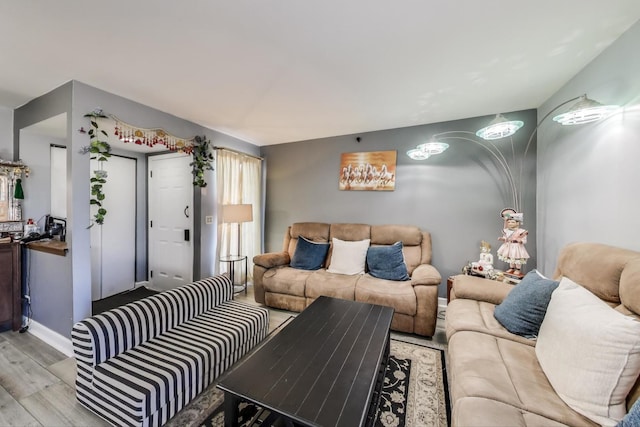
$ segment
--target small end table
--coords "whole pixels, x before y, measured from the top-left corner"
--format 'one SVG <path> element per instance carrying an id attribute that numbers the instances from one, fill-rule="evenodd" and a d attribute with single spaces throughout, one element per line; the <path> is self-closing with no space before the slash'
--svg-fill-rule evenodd
<path id="1" fill-rule="evenodd" d="M 247 294 L 247 285 L 248 263 L 247 256 L 241 255 L 228 255 L 220 257 L 219 262 L 228 264 L 228 269 L 230 276 L 231 281 L 234 287 L 234 294 L 244 291 L 245 295 Z M 241 282 L 239 285 L 236 285 L 235 280 L 235 263 L 239 262 L 244 262 L 244 279 L 242 275 L 240 276 Z"/>

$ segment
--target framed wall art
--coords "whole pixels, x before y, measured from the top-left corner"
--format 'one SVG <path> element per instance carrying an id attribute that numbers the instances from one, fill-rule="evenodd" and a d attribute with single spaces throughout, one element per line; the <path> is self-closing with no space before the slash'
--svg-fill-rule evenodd
<path id="1" fill-rule="evenodd" d="M 384 191 L 392 191 L 395 189 L 396 167 L 397 151 L 393 150 L 391 151 L 359 152 L 349 153 L 342 153 L 340 165 L 339 184 L 339 190 L 345 190 Z"/>

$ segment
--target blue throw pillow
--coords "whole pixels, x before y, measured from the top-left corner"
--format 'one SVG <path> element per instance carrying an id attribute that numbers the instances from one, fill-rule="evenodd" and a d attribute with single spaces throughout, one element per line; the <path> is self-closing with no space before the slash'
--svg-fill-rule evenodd
<path id="1" fill-rule="evenodd" d="M 624 417 L 615 427 L 635 427 L 640 426 L 640 399 L 638 399 L 633 405 L 629 411 Z"/>
<path id="2" fill-rule="evenodd" d="M 521 282 L 515 286 L 503 301 L 494 309 L 494 317 L 510 332 L 528 338 L 536 338 L 543 320 L 553 292 L 560 283 L 544 277 L 534 270 L 525 275 Z"/>
<path id="3" fill-rule="evenodd" d="M 323 266 L 330 244 L 327 242 L 313 242 L 301 236 L 300 236 L 292 259 L 290 263 L 290 266 L 297 269 L 310 270 L 318 270 Z"/>
<path id="4" fill-rule="evenodd" d="M 377 278 L 399 281 L 403 281 L 410 280 L 404 259 L 402 249 L 402 242 L 398 242 L 389 246 L 372 246 L 368 248 L 366 259 L 370 275 Z"/>

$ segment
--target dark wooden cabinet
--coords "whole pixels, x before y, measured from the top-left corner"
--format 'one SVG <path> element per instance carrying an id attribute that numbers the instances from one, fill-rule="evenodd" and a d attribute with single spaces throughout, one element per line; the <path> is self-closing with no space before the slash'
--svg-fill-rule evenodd
<path id="1" fill-rule="evenodd" d="M 6 330 L 9 326 L 15 331 L 20 329 L 22 322 L 21 297 L 21 249 L 19 243 L 5 243 L 0 245 L 0 330 Z"/>

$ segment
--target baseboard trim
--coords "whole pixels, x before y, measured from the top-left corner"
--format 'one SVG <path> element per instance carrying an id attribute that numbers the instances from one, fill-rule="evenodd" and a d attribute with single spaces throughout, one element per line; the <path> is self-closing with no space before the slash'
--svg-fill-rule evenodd
<path id="1" fill-rule="evenodd" d="M 144 286 L 146 287 L 150 287 L 150 282 L 148 281 L 141 281 L 139 282 L 135 282 L 134 287 L 137 288 Z"/>
<path id="2" fill-rule="evenodd" d="M 74 357 L 73 347 L 71 340 L 35 321 L 31 320 L 27 331 L 47 344 L 69 357 Z"/>

